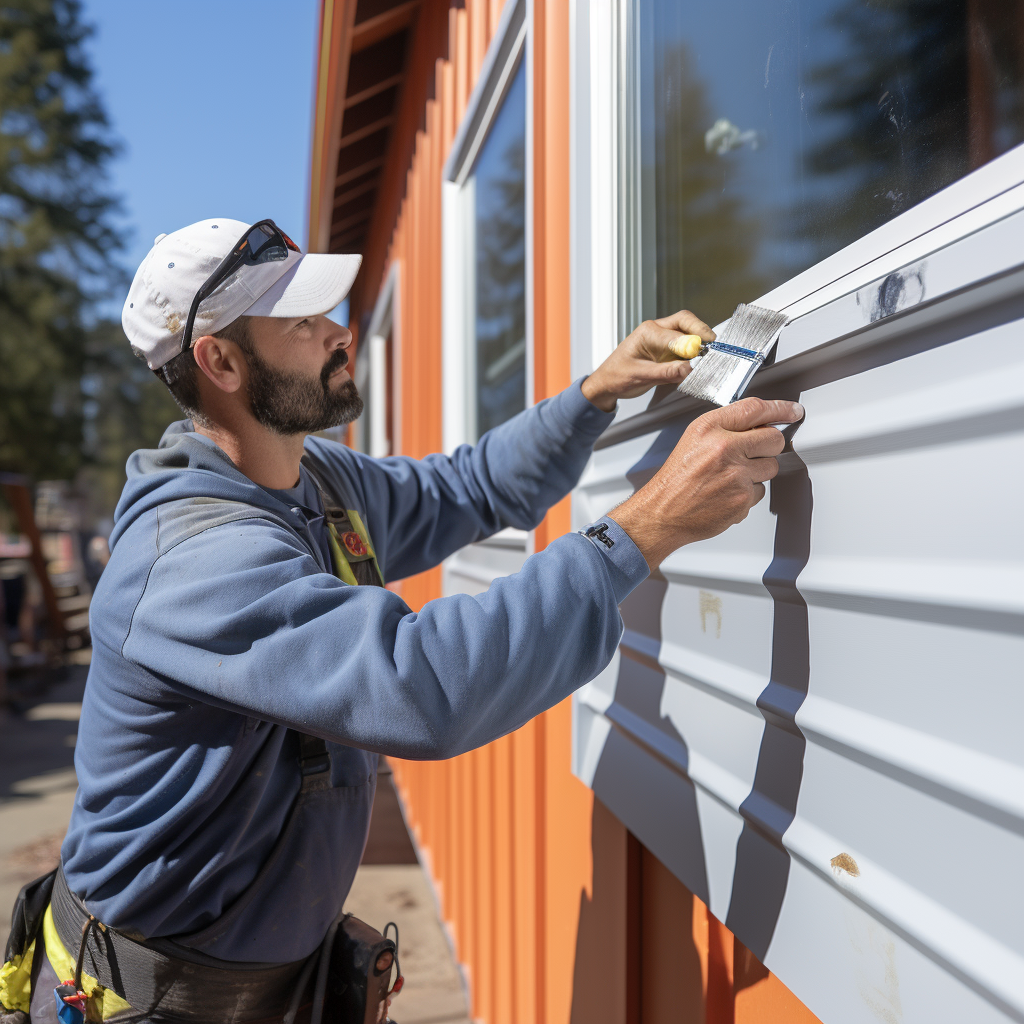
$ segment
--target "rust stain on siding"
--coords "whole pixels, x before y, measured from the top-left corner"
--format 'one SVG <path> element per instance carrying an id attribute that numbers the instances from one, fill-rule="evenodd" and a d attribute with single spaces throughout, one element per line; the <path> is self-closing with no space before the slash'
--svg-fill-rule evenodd
<path id="1" fill-rule="evenodd" d="M 702 630 L 704 634 L 708 632 L 708 617 L 714 617 L 715 636 L 717 640 L 721 637 L 722 621 L 722 603 L 721 598 L 707 591 L 701 590 L 699 594 L 699 606 Z"/>
<path id="2" fill-rule="evenodd" d="M 860 871 L 855 859 L 847 853 L 843 852 L 838 854 L 831 859 L 830 863 L 834 871 L 839 872 L 845 872 L 854 877 L 859 877 Z"/>

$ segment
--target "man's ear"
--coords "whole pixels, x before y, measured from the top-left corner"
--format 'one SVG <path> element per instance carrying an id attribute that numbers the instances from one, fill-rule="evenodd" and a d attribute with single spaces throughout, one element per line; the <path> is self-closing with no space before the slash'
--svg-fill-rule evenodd
<path id="1" fill-rule="evenodd" d="M 236 344 L 228 339 L 205 334 L 193 343 L 193 354 L 196 364 L 210 381 L 221 390 L 229 393 L 237 391 L 242 385 L 244 377 L 244 357 Z"/>

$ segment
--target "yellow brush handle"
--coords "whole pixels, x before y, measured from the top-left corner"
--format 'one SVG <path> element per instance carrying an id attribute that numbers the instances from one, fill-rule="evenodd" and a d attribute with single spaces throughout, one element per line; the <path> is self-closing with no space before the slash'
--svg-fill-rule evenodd
<path id="1" fill-rule="evenodd" d="M 697 356 L 700 352 L 703 342 L 699 335 L 690 334 L 681 336 L 670 343 L 670 350 L 677 357 L 681 359 L 688 360 Z"/>

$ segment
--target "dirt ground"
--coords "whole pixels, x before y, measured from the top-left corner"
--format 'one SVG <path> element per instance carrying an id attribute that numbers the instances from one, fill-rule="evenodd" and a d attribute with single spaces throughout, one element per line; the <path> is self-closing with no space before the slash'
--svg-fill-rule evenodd
<path id="1" fill-rule="evenodd" d="M 74 666 L 44 675 L 18 693 L 14 711 L 0 711 L 0 949 L 5 945 L 9 929 L 9 911 L 20 887 L 56 865 L 77 786 L 73 761 L 87 666 Z M 382 763 L 368 844 L 345 909 L 378 928 L 393 920 L 400 928 L 400 963 L 407 982 L 391 1008 L 393 1017 L 402 1024 L 469 1024 L 463 984 L 437 916 L 432 888 L 416 859 L 386 763 Z"/>

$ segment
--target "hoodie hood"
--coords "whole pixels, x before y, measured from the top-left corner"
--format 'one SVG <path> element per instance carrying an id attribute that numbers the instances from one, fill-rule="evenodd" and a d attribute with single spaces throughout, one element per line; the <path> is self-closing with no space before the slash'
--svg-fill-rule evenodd
<path id="1" fill-rule="evenodd" d="M 239 471 L 226 453 L 209 438 L 194 431 L 190 419 L 173 422 L 165 431 L 157 449 L 137 450 L 126 464 L 127 481 L 115 511 L 115 523 L 109 542 L 112 551 L 126 530 L 143 515 L 157 507 L 171 502 L 202 497 L 244 503 L 281 515 L 288 514 L 289 506 Z"/>

